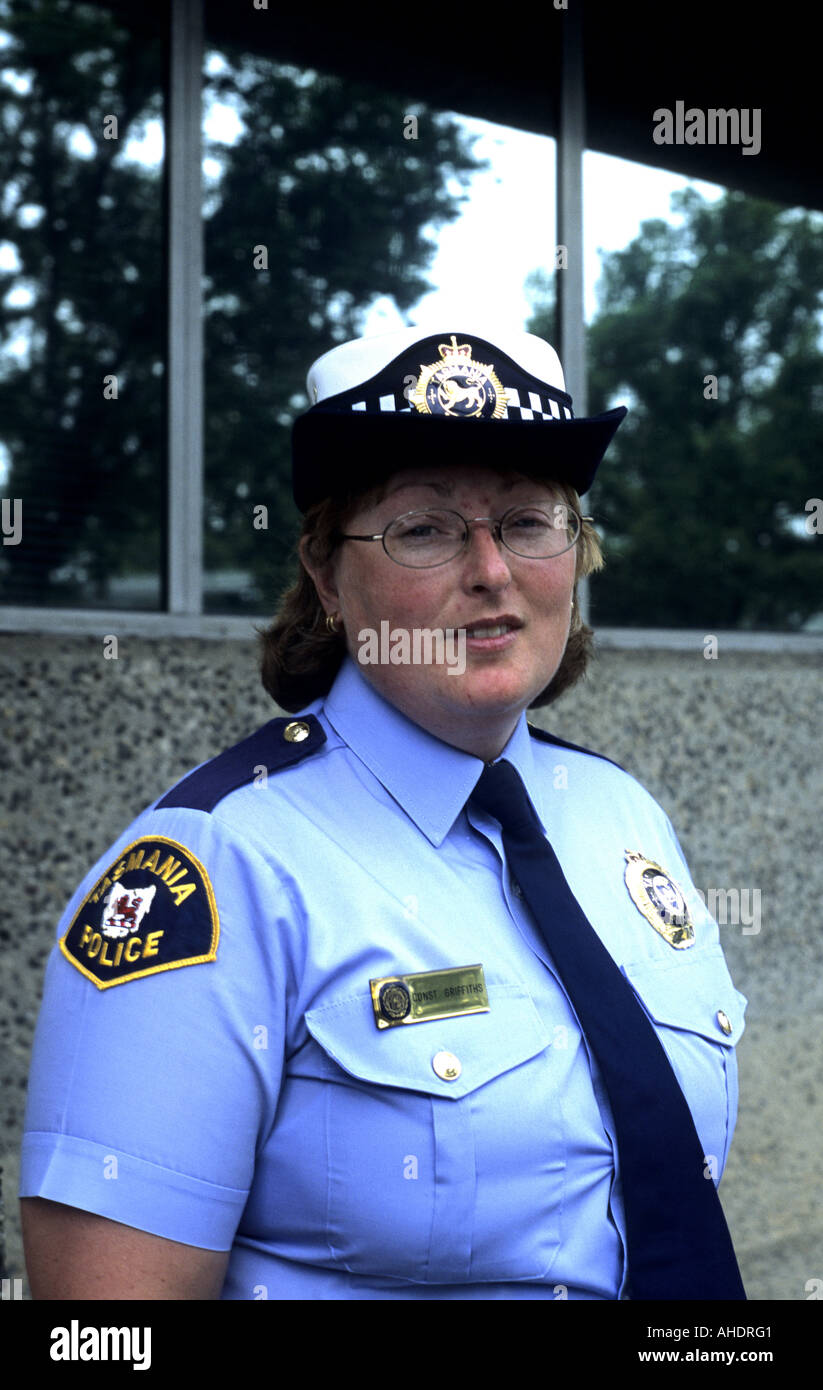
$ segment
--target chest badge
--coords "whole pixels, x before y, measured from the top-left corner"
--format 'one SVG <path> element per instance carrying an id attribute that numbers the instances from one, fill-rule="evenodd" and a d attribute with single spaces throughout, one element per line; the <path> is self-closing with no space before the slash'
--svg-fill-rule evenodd
<path id="1" fill-rule="evenodd" d="M 682 890 L 660 865 L 636 852 L 625 850 L 626 865 L 624 878 L 627 888 L 634 904 L 651 925 L 675 949 L 686 949 L 694 944 L 694 928 Z"/>

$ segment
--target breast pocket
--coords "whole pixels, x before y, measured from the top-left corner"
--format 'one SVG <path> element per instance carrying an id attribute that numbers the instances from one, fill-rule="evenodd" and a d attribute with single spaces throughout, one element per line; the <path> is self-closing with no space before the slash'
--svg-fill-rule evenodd
<path id="1" fill-rule="evenodd" d="M 683 950 L 673 962 L 644 960 L 624 964 L 622 968 L 645 1007 L 666 1050 L 687 1101 L 713 1177 L 718 1181 L 726 1162 L 737 1115 L 738 1097 L 737 1063 L 734 1048 L 744 1030 L 745 997 L 734 988 L 720 946 Z"/>
<path id="2" fill-rule="evenodd" d="M 543 1278 L 558 1250 L 565 1175 L 565 1128 L 561 1104 L 552 1102 L 552 1040 L 529 995 L 518 985 L 488 984 L 490 1012 L 377 1030 L 368 994 L 329 1003 L 306 1013 L 306 1024 L 316 1044 L 317 1080 L 324 1080 L 325 1158 L 328 1166 L 327 1213 L 329 1247 L 336 1261 L 352 1272 L 430 1283 Z"/>

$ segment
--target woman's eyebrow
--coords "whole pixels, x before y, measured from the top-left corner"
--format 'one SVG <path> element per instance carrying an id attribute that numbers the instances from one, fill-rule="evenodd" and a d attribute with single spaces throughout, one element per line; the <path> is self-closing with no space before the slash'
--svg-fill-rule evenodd
<path id="1" fill-rule="evenodd" d="M 453 485 L 438 481 L 420 481 L 418 482 L 404 482 L 389 490 L 385 496 L 392 496 L 401 491 L 411 489 L 415 489 L 428 487 L 433 489 L 442 495 L 449 496 L 453 493 Z"/>
<path id="2" fill-rule="evenodd" d="M 444 496 L 451 496 L 454 491 L 454 483 L 437 480 L 423 480 L 412 482 L 408 481 L 399 484 L 387 492 L 384 496 L 392 496 L 403 490 L 428 487 L 433 489 Z M 503 492 L 507 492 L 522 484 L 529 484 L 531 479 L 521 476 L 507 476 L 500 479 Z"/>

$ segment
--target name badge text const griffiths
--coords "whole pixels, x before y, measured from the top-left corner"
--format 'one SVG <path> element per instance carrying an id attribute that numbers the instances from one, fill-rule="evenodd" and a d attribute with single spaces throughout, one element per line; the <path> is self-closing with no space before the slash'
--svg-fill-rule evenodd
<path id="1" fill-rule="evenodd" d="M 376 1025 L 380 1029 L 473 1013 L 488 1012 L 489 1006 L 482 964 L 388 977 L 369 980 Z"/>

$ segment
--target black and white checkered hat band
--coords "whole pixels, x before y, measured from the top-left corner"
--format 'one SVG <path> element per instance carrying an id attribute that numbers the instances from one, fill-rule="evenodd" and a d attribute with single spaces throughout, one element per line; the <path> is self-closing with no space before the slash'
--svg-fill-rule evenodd
<path id="1" fill-rule="evenodd" d="M 502 418 L 555 422 L 559 420 L 570 420 L 574 418 L 571 407 L 547 394 L 531 390 L 507 388 L 507 404 Z M 416 414 L 404 392 L 398 390 L 392 393 L 380 395 L 369 395 L 351 403 L 350 409 L 372 414 L 386 412 L 400 413 L 405 412 Z"/>

